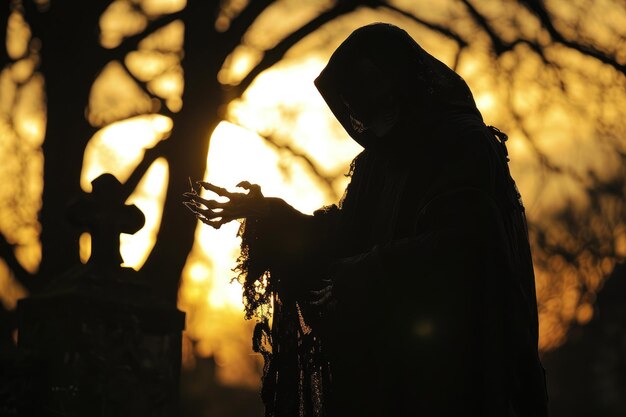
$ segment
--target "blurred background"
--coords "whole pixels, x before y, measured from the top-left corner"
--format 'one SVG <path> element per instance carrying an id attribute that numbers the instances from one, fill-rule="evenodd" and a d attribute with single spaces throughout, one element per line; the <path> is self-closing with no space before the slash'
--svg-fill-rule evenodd
<path id="1" fill-rule="evenodd" d="M 407 30 L 424 48 L 461 74 L 469 84 L 486 122 L 508 133 L 511 170 L 525 200 L 534 255 L 540 319 L 540 346 L 546 368 L 553 416 L 626 416 L 626 163 L 626 3 L 622 0 L 365 0 L 64 0 L 4 0 L 0 10 L 0 349 L 13 350 L 17 339 L 15 301 L 41 290 L 53 276 L 90 257 L 90 235 L 76 231 L 64 221 L 66 204 L 82 191 L 90 192 L 92 179 L 107 171 L 123 182 L 128 204 L 136 204 L 146 216 L 146 225 L 135 235 L 122 235 L 121 250 L 125 265 L 142 272 L 159 295 L 188 314 L 183 344 L 182 415 L 190 417 L 262 416 L 258 389 L 263 360 L 251 350 L 252 321 L 244 321 L 240 285 L 233 280 L 239 245 L 236 222 L 215 230 L 196 222 L 181 204 L 180 194 L 188 190 L 188 178 L 203 179 L 231 188 L 242 179 L 261 184 L 265 195 L 281 197 L 307 214 L 323 205 L 338 202 L 346 185 L 349 163 L 360 150 L 334 118 L 312 84 L 333 51 L 355 28 L 377 21 L 393 23 Z"/>

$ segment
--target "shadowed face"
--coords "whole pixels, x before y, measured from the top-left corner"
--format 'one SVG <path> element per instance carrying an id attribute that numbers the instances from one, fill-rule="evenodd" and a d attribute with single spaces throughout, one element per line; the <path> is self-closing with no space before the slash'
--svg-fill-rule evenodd
<path id="1" fill-rule="evenodd" d="M 362 59 L 356 63 L 349 76 L 344 81 L 342 90 L 338 95 L 348 111 L 352 127 L 357 133 L 362 134 L 366 132 L 378 138 L 384 137 L 397 123 L 399 115 L 399 105 L 397 95 L 393 92 L 392 83 L 370 60 Z"/>

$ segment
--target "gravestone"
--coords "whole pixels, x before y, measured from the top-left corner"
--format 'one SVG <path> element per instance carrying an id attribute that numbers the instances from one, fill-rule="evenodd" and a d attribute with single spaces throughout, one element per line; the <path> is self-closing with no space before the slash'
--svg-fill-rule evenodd
<path id="1" fill-rule="evenodd" d="M 92 237 L 92 254 L 86 265 L 79 265 L 54 280 L 48 290 L 18 302 L 19 327 L 18 349 L 36 359 L 37 371 L 29 374 L 24 385 L 28 388 L 18 405 L 19 416 L 167 417 L 177 415 L 178 405 L 182 331 L 184 327 L 184 313 L 152 296 L 149 287 L 136 271 L 121 266 L 122 260 L 119 251 L 119 233 L 135 233 L 144 225 L 144 216 L 137 207 L 125 205 L 121 185 L 113 175 L 105 174 L 92 181 L 93 191 L 74 202 L 69 209 L 70 220 L 76 225 L 89 231 Z"/>

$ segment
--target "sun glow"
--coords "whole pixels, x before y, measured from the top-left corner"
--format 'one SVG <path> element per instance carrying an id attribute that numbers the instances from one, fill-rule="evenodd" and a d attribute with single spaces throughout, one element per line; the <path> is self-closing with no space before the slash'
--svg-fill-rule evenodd
<path id="1" fill-rule="evenodd" d="M 247 360 L 249 340 L 241 341 L 241 334 L 250 334 L 250 323 L 244 323 L 241 285 L 230 281 L 237 275 L 233 272 L 239 252 L 240 239 L 236 236 L 240 224 L 233 222 L 216 230 L 199 222 L 196 232 L 196 243 L 193 248 L 184 271 L 179 303 L 182 309 L 191 312 L 186 334 L 199 341 L 199 351 L 206 355 L 214 355 L 219 365 L 218 376 L 227 383 L 258 385 L 258 370 L 245 373 L 241 368 Z M 208 170 L 204 180 L 222 185 L 234 191 L 237 183 L 245 179 L 260 184 L 265 196 L 280 196 L 306 214 L 329 202 L 327 197 L 304 167 L 302 162 L 292 161 L 291 176 L 278 168 L 282 156 L 269 146 L 264 139 L 251 131 L 228 122 L 222 122 L 215 131 L 211 139 L 211 146 L 207 162 Z M 224 331 L 222 327 L 207 326 L 207 322 L 216 320 L 230 322 L 230 331 L 224 334 L 213 332 Z M 210 198 L 209 193 L 204 193 L 204 198 Z M 236 355 L 237 350 L 242 356 Z"/>
<path id="2" fill-rule="evenodd" d="M 85 150 L 83 168 L 81 176 L 81 187 L 87 192 L 91 191 L 91 181 L 106 172 L 112 173 L 121 182 L 125 182 L 131 174 L 133 169 L 140 163 L 146 150 L 153 147 L 167 136 L 172 127 L 171 119 L 158 115 L 146 115 L 109 125 L 98 132 L 89 142 Z"/>
<path id="3" fill-rule="evenodd" d="M 124 261 L 123 265 L 139 270 L 147 258 L 151 250 L 154 246 L 161 221 L 162 211 L 168 180 L 168 163 L 163 157 L 155 160 L 126 202 L 126 204 L 135 204 L 145 215 L 145 225 L 133 235 L 125 234 L 120 234 L 120 253 Z"/>

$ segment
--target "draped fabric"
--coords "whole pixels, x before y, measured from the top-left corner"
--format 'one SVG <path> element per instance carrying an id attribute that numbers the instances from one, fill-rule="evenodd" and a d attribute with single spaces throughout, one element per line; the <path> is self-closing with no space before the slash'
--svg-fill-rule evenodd
<path id="1" fill-rule="evenodd" d="M 238 266 L 248 315 L 260 318 L 254 337 L 254 348 L 266 356 L 262 394 L 268 416 L 546 416 L 545 380 L 537 351 L 537 310 L 533 271 L 523 206 L 509 170 L 504 133 L 485 125 L 464 79 L 421 48 L 406 32 L 392 25 L 376 24 L 358 29 L 337 49 L 315 84 L 344 129 L 365 149 L 353 160 L 350 183 L 340 204 L 319 210 L 312 216 L 303 215 L 280 199 L 271 198 L 268 217 L 247 219 L 242 226 L 242 255 Z M 311 290 L 323 287 L 328 278 L 333 283 L 332 302 L 319 306 L 311 303 Z"/>

